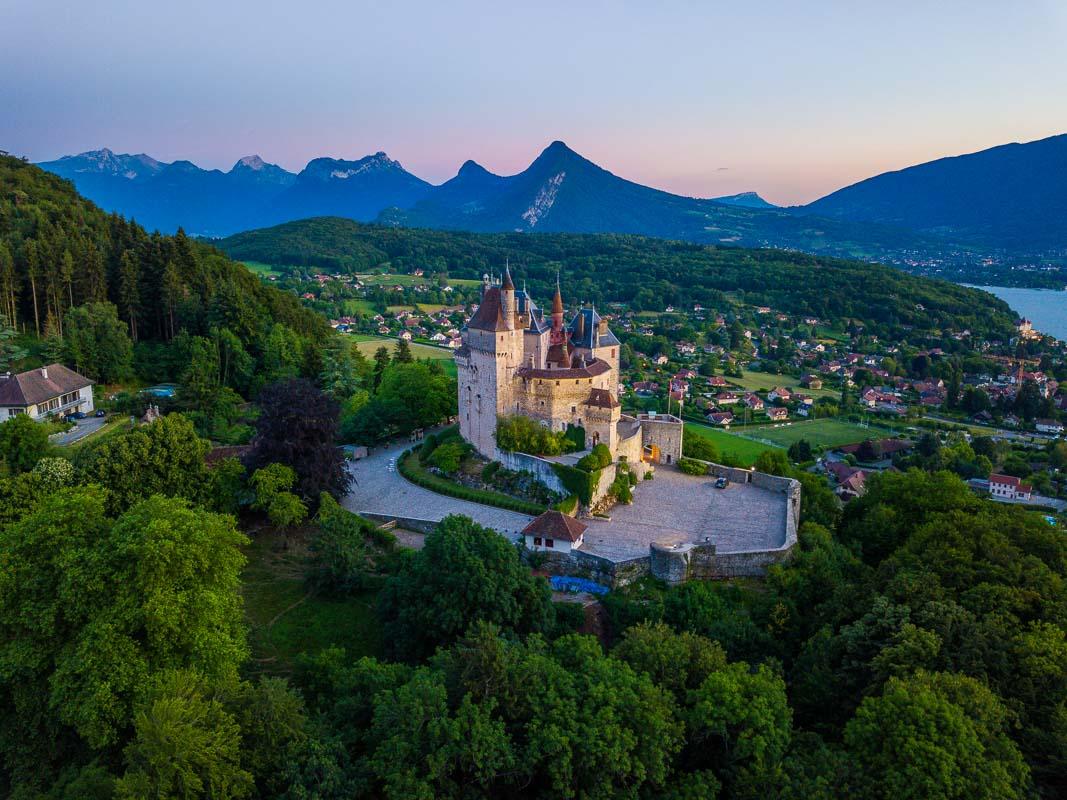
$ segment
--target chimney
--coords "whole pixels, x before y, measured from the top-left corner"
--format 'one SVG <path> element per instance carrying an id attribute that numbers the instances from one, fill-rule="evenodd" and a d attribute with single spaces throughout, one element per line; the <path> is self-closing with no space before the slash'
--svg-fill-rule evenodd
<path id="1" fill-rule="evenodd" d="M 48 377 L 47 367 L 42 367 L 40 370 L 42 378 L 47 379 Z"/>

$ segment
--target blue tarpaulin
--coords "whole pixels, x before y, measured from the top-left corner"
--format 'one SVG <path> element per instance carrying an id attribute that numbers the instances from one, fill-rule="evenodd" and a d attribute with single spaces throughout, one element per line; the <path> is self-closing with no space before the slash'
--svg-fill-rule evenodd
<path id="1" fill-rule="evenodd" d="M 608 587 L 601 585 L 590 580 L 576 577 L 562 576 L 550 576 L 549 580 L 551 585 L 554 590 L 578 593 L 579 592 L 585 592 L 596 595 L 602 595 L 606 594 L 610 591 Z"/>

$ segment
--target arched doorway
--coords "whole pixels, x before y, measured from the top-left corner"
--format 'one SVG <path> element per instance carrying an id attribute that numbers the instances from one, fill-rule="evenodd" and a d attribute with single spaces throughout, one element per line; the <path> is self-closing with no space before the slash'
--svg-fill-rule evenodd
<path id="1" fill-rule="evenodd" d="M 659 463 L 660 455 L 660 448 L 654 444 L 647 444 L 649 445 L 644 445 L 643 450 L 642 460 L 648 463 Z"/>

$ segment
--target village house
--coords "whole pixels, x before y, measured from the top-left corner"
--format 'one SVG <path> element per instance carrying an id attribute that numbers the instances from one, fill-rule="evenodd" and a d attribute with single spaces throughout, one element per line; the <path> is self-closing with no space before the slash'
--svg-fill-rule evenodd
<path id="1" fill-rule="evenodd" d="M 773 421 L 783 421 L 788 419 L 789 411 L 783 407 L 772 407 L 767 410 L 768 417 Z"/>
<path id="2" fill-rule="evenodd" d="M 783 387 L 774 387 L 767 395 L 767 399 L 773 402 L 780 400 L 784 402 L 789 402 L 792 397 L 792 392 Z"/>
<path id="3" fill-rule="evenodd" d="M 1005 501 L 1027 501 L 1031 500 L 1032 488 L 1029 484 L 1023 484 L 1019 478 L 1014 476 L 995 474 L 991 474 L 989 480 L 989 490 L 991 499 Z"/>
<path id="4" fill-rule="evenodd" d="M 92 387 L 94 382 L 60 364 L 58 363 L 14 375 L 8 373 L 0 377 L 0 421 L 21 414 L 37 419 L 79 412 L 89 413 L 94 410 Z"/>
<path id="5" fill-rule="evenodd" d="M 754 411 L 760 411 L 764 410 L 765 404 L 763 400 L 754 394 L 747 394 L 744 399 L 744 404 Z"/>
<path id="6" fill-rule="evenodd" d="M 1038 432 L 1056 435 L 1060 435 L 1064 433 L 1064 425 L 1057 421 L 1050 419 L 1036 419 L 1036 428 Z"/>

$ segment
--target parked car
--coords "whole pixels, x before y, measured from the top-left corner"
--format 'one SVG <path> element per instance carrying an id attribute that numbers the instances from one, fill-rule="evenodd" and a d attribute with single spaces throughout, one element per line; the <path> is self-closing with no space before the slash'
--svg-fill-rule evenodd
<path id="1" fill-rule="evenodd" d="M 104 410 L 100 409 L 95 412 L 94 416 L 98 418 L 102 418 L 106 416 L 106 412 Z"/>
<path id="2" fill-rule="evenodd" d="M 77 411 L 69 415 L 69 418 L 75 420 L 80 420 L 86 418 L 87 414 L 81 411 Z"/>
<path id="3" fill-rule="evenodd" d="M 715 487 L 719 489 L 725 489 L 729 484 L 729 480 L 725 477 L 719 477 L 715 483 Z"/>

